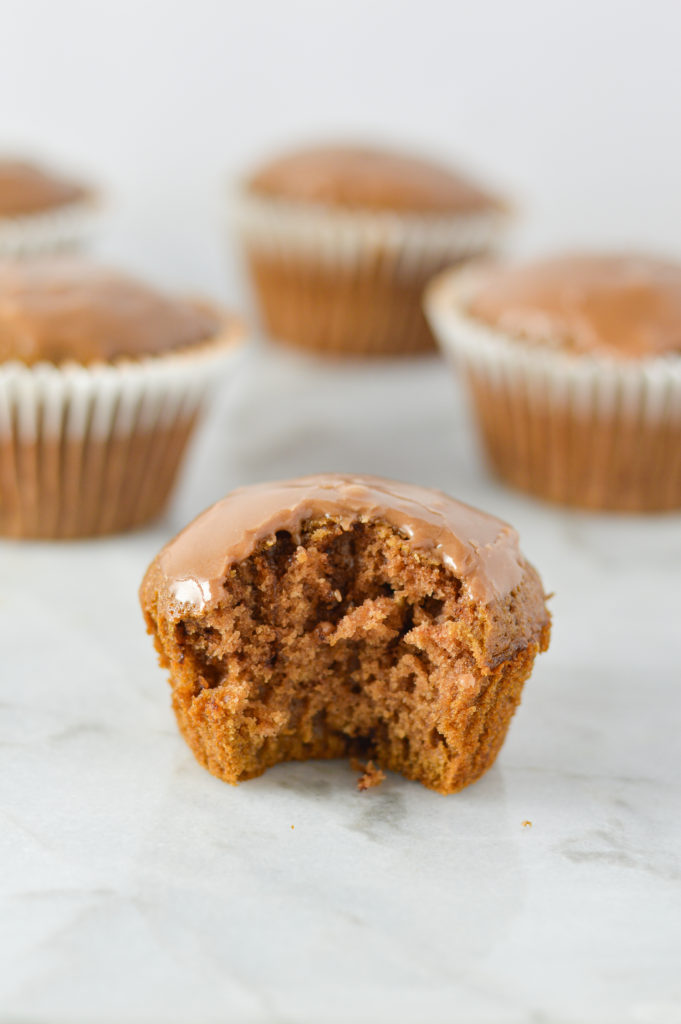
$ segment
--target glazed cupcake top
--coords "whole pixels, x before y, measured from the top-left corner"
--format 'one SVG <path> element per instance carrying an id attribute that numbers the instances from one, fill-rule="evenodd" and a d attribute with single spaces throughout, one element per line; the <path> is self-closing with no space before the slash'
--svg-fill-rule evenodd
<path id="1" fill-rule="evenodd" d="M 85 187 L 77 183 L 64 179 L 58 175 L 32 163 L 19 160 L 0 158 L 0 217 L 10 217 L 48 210 L 87 198 L 91 194 Z"/>
<path id="2" fill-rule="evenodd" d="M 575 354 L 589 354 L 627 359 L 658 357 L 681 352 L 681 265 L 647 256 L 578 254 L 547 259 L 516 267 L 498 267 L 486 271 L 468 303 L 467 313 L 513 337 L 535 344 L 548 344 Z"/>
<path id="3" fill-rule="evenodd" d="M 185 604 L 202 607 L 219 599 L 229 567 L 251 555 L 259 543 L 279 531 L 287 531 L 296 539 L 304 522 L 333 517 L 349 524 L 357 519 L 387 522 L 405 536 L 413 549 L 445 565 L 461 578 L 473 598 L 487 603 L 511 593 L 524 576 L 527 566 L 519 551 L 517 533 L 505 522 L 457 501 L 442 492 L 366 475 L 325 474 L 239 488 L 205 511 L 164 548 L 150 568 L 146 578 L 172 605 Z"/>
<path id="4" fill-rule="evenodd" d="M 304 148 L 284 155 L 261 167 L 246 182 L 247 189 L 254 194 L 296 202 L 315 203 L 340 208 L 433 214 L 469 212 L 503 208 L 500 202 L 463 176 L 439 164 L 399 152 L 362 146 L 335 145 Z"/>
<path id="5" fill-rule="evenodd" d="M 168 296 L 122 273 L 79 260 L 59 258 L 0 263 L 0 362 L 15 360 L 31 365 L 41 362 L 57 364 L 72 362 L 87 364 L 156 355 L 195 344 L 213 337 L 222 326 L 222 319 L 210 309 Z"/>

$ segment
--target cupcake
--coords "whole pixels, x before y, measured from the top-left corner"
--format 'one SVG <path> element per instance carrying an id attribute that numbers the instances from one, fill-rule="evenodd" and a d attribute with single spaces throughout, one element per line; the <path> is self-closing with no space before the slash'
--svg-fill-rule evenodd
<path id="1" fill-rule="evenodd" d="M 32 163 L 18 160 L 0 158 L 0 259 L 49 254 L 75 248 L 85 242 L 91 234 L 97 204 L 92 190 L 79 183 L 69 180 Z"/>
<path id="2" fill-rule="evenodd" d="M 160 552 L 146 573 L 140 592 L 141 604 L 163 666 L 169 670 L 178 725 L 200 764 L 233 785 L 281 761 L 342 757 L 371 759 L 371 774 L 388 768 L 441 793 L 453 793 L 477 779 L 495 761 L 537 653 L 548 647 L 550 621 L 540 577 L 520 554 L 516 532 L 504 523 L 436 491 L 372 477 L 329 474 L 238 489 L 202 514 Z"/>
<path id="3" fill-rule="evenodd" d="M 681 265 L 645 256 L 580 254 L 547 259 L 517 267 L 482 267 L 443 273 L 429 288 L 426 305 L 434 328 L 445 350 L 452 354 L 470 390 L 473 407 L 491 466 L 504 481 L 543 499 L 589 509 L 647 512 L 681 509 Z"/>
<path id="4" fill-rule="evenodd" d="M 166 296 L 126 275 L 76 260 L 61 258 L 0 263 L 0 535 L 31 538 L 68 538 L 92 536 L 127 530 L 153 519 L 162 512 L 212 379 L 231 361 L 242 331 L 234 319 L 210 307 Z"/>
<path id="5" fill-rule="evenodd" d="M 274 338 L 317 353 L 353 356 L 404 355 L 431 351 L 436 347 L 421 308 L 422 289 L 429 278 L 444 267 L 490 250 L 498 240 L 506 215 L 502 204 L 478 186 L 448 168 L 404 154 L 370 148 L 331 146 L 299 150 L 261 167 L 238 188 L 235 204 L 235 219 L 267 331 Z"/>

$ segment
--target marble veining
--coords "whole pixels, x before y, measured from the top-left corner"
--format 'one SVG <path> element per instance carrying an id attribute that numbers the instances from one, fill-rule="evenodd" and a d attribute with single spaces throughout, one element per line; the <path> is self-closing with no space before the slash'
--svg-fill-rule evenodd
<path id="1" fill-rule="evenodd" d="M 489 480 L 476 455 L 459 395 L 436 359 L 408 367 L 328 368 L 260 348 L 245 364 L 241 383 L 220 402 L 167 520 L 151 530 L 104 542 L 54 545 L 0 543 L 0 1021 L 4 1024 L 371 1024 L 678 1024 L 681 1020 L 681 817 L 681 774 L 679 770 L 681 515 L 642 519 L 588 516 L 544 507 Z M 442 488 L 511 522 L 554 596 L 555 632 L 550 652 L 539 660 L 501 756 L 482 781 L 448 799 L 391 775 L 379 789 L 357 793 L 355 772 L 345 763 L 286 764 L 234 790 L 199 769 L 174 727 L 166 684 L 137 608 L 136 589 L 147 563 L 168 536 L 211 501 L 236 484 L 327 470 L 377 473 Z"/>

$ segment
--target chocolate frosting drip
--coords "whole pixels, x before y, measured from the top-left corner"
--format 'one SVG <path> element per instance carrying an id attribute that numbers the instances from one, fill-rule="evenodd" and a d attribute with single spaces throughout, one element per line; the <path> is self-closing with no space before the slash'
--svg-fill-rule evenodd
<path id="1" fill-rule="evenodd" d="M 538 344 L 549 344 L 573 352 L 631 359 L 681 353 L 681 265 L 649 257 L 621 255 L 574 255 L 548 259 L 517 267 L 492 269 L 485 276 L 467 307 L 470 314 L 514 337 Z"/>
<path id="2" fill-rule="evenodd" d="M 0 216 L 15 216 L 52 209 L 87 197 L 90 193 L 83 186 L 63 179 L 33 164 L 18 160 L 0 159 Z"/>
<path id="3" fill-rule="evenodd" d="M 255 172 L 246 183 L 252 192 L 293 201 L 312 202 L 347 208 L 420 213 L 445 213 L 500 209 L 502 204 L 463 176 L 437 164 L 401 153 L 357 146 L 321 146 L 303 149 L 280 157 Z"/>
<path id="4" fill-rule="evenodd" d="M 487 603 L 508 594 L 520 582 L 526 565 L 519 551 L 516 531 L 502 521 L 455 500 L 441 492 L 375 477 L 329 474 L 240 488 L 209 508 L 163 549 L 155 564 L 174 602 L 201 608 L 219 599 L 224 578 L 232 565 L 250 556 L 260 542 L 282 530 L 299 539 L 302 523 L 332 517 L 348 524 L 356 520 L 386 522 L 402 534 L 415 551 L 442 563 L 461 579 L 473 599 Z"/>
<path id="5" fill-rule="evenodd" d="M 59 259 L 20 261 L 0 265 L 0 362 L 16 359 L 30 365 L 44 361 L 56 364 L 73 361 L 85 364 L 154 355 L 198 343 L 216 334 L 221 324 L 220 318 L 211 310 L 164 295 L 126 275 L 78 260 Z"/>

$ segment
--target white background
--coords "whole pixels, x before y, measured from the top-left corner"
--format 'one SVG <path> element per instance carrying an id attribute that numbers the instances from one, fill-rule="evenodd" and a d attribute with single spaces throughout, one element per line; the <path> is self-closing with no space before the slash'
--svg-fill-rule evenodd
<path id="1" fill-rule="evenodd" d="M 456 386 L 437 359 L 359 368 L 319 365 L 256 345 L 235 387 L 222 392 L 164 521 L 127 537 L 62 545 L 0 542 L 0 1022 L 8 1024 L 576 1024 L 681 1024 L 681 947 L 679 709 L 681 534 L 678 517 L 598 517 L 544 506 L 488 478 Z M 511 244 L 523 252 L 581 243 L 642 246 L 681 255 L 681 3 L 543 0 L 277 2 L 0 0 L 0 148 L 30 150 L 89 173 L 109 195 L 109 222 L 98 251 L 169 285 L 208 291 L 243 309 L 246 298 L 221 221 L 229 178 L 272 149 L 317 135 L 386 138 L 453 157 L 515 198 L 524 213 Z M 482 781 L 449 799 L 392 775 L 377 789 L 360 795 L 344 762 L 279 766 L 235 789 L 204 773 L 176 732 L 165 682 L 143 629 L 135 592 L 146 566 L 162 544 L 201 508 L 236 484 L 321 470 L 372 471 L 441 488 L 512 521 L 553 598 L 554 629 L 550 651 L 539 658 L 503 751 Z"/>
<path id="2" fill-rule="evenodd" d="M 346 0 L 58 0 L 3 0 L 0 40 L 0 148 L 42 153 L 89 172 L 109 193 L 117 215 L 104 252 L 168 282 L 202 286 L 226 298 L 242 300 L 216 231 L 221 199 L 229 178 L 279 147 L 318 136 L 356 136 L 400 142 L 449 157 L 506 191 L 522 209 L 514 244 L 523 251 L 583 243 L 636 245 L 681 255 L 681 69 L 681 5 L 673 0 Z"/>

